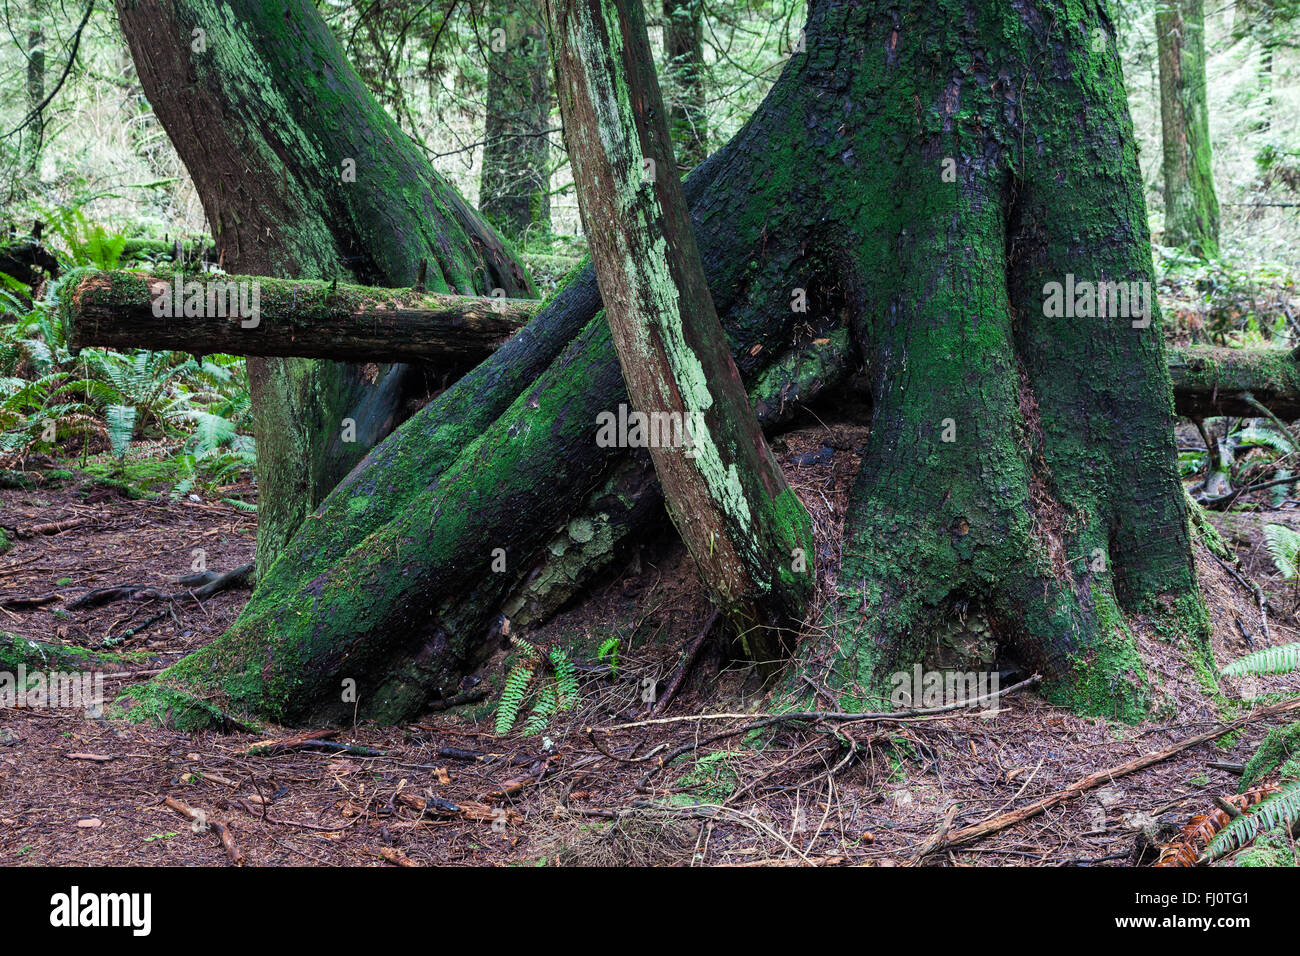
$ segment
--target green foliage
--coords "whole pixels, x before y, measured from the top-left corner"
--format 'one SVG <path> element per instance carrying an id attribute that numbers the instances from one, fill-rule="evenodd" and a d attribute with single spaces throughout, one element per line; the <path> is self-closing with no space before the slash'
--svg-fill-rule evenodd
<path id="1" fill-rule="evenodd" d="M 512 637 L 511 641 L 518 653 L 518 658 L 507 675 L 496 711 L 496 732 L 503 735 L 512 729 L 529 698 L 529 688 L 533 687 L 533 704 L 521 732 L 526 736 L 542 732 L 554 713 L 570 709 L 580 698 L 576 670 L 567 653 L 559 647 L 552 647 L 544 657 L 536 646 L 521 638 Z M 534 683 L 534 677 L 543 669 L 549 671 L 549 678 Z"/>
<path id="2" fill-rule="evenodd" d="M 1272 795 L 1234 819 L 1215 836 L 1206 851 L 1208 859 L 1216 859 L 1250 842 L 1261 831 L 1281 827 L 1289 829 L 1300 823 L 1300 780 L 1287 785 L 1281 792 Z"/>
<path id="3" fill-rule="evenodd" d="M 1222 675 L 1233 677 L 1272 675 L 1287 673 L 1300 669 L 1300 643 L 1292 643 L 1263 649 L 1244 656 L 1230 663 L 1222 669 Z"/>
<path id="4" fill-rule="evenodd" d="M 610 637 L 602 641 L 597 650 L 597 660 L 607 661 L 612 676 L 616 676 L 619 668 L 619 656 L 621 640 L 617 637 Z"/>
<path id="5" fill-rule="evenodd" d="M 140 350 L 125 352 L 90 349 L 71 354 L 61 301 L 66 289 L 73 288 L 84 271 L 74 269 L 48 288 L 45 297 L 27 304 L 19 295 L 0 289 L 0 309 L 15 317 L 11 324 L 0 326 L 0 459 L 11 456 L 16 460 L 33 452 L 58 454 L 64 442 L 77 439 L 84 457 L 91 447 L 107 447 L 122 469 L 133 441 L 143 438 L 159 440 L 175 450 L 165 470 L 174 495 L 189 493 L 196 484 L 208 486 L 226 483 L 254 467 L 250 395 L 242 357 L 211 355 L 201 361 L 182 353 Z M 110 258 L 119 244 L 99 238 L 93 229 L 86 254 Z"/>
<path id="6" fill-rule="evenodd" d="M 1264 527 L 1266 547 L 1279 573 L 1288 581 L 1295 581 L 1297 573 L 1297 562 L 1300 557 L 1300 533 L 1283 525 L 1271 524 Z"/>
<path id="7" fill-rule="evenodd" d="M 535 650 L 530 644 L 516 640 L 515 645 L 520 648 L 520 659 L 511 669 L 507 675 L 496 713 L 496 733 L 504 735 L 512 729 L 525 702 L 527 690 L 532 680 L 536 664 Z"/>

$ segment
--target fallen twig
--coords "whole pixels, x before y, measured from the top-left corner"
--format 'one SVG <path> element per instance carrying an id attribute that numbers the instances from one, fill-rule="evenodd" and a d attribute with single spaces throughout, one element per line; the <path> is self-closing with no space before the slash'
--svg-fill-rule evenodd
<path id="1" fill-rule="evenodd" d="M 164 803 L 169 807 L 202 827 L 210 827 L 218 836 L 231 862 L 235 865 L 241 865 L 246 861 L 243 853 L 238 847 L 228 826 L 224 823 L 211 817 L 204 811 L 195 809 L 172 797 L 166 797 Z"/>
<path id="2" fill-rule="evenodd" d="M 665 712 L 677 693 L 693 665 L 706 638 L 711 631 L 719 615 L 719 610 L 715 607 L 703 627 L 686 650 L 683 660 L 672 676 L 663 694 L 651 709 L 651 714 L 658 716 Z"/>
<path id="3" fill-rule="evenodd" d="M 1012 687 L 965 701 L 939 707 L 890 712 L 852 714 L 839 711 L 794 711 L 782 714 L 766 714 L 733 728 L 683 744 L 658 760 L 657 765 L 646 773 L 637 784 L 637 789 L 643 789 L 651 778 L 674 760 L 707 744 L 762 728 L 783 723 L 825 722 L 848 723 L 871 721 L 898 721 L 927 717 L 970 708 L 987 701 L 1011 694 L 1039 682 L 1042 676 L 1036 674 Z M 720 714 L 716 715 L 695 715 L 677 718 L 658 718 L 616 725 L 598 729 L 609 732 L 657 724 L 673 723 L 691 720 L 738 719 L 754 718 L 754 714 Z M 595 735 L 597 728 L 588 727 L 586 733 L 599 750 Z"/>
<path id="4" fill-rule="evenodd" d="M 1161 762 L 1191 747 L 1217 739 L 1254 721 L 1300 709 L 1300 697 L 1263 707 L 1250 714 L 1215 729 L 1186 739 L 1156 752 L 1132 759 L 1122 764 L 1084 776 L 1064 789 L 1019 809 L 999 814 L 950 834 L 928 851 L 956 845 L 985 837 L 1041 814 L 1047 810 L 1098 786 Z"/>
<path id="5" fill-rule="evenodd" d="M 378 855 L 386 861 L 395 865 L 402 867 L 414 868 L 420 865 L 395 848 L 389 847 L 383 847 L 378 851 Z"/>

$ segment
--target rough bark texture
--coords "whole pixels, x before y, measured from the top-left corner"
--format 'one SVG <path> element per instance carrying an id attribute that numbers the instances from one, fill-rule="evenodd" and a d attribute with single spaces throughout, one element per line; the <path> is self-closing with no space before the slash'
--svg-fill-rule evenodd
<path id="1" fill-rule="evenodd" d="M 30 113 L 37 110 L 42 104 L 46 95 L 45 89 L 46 57 L 43 17 L 45 10 L 45 0 L 29 0 L 27 12 L 26 47 L 26 110 Z M 44 139 L 45 123 L 43 112 L 36 112 L 28 128 L 23 131 L 21 166 L 23 175 L 33 181 L 39 179 L 41 151 Z"/>
<path id="2" fill-rule="evenodd" d="M 703 161 L 707 153 L 707 120 L 705 106 L 702 0 L 662 0 L 665 80 L 670 105 L 669 124 L 678 161 L 688 169 Z"/>
<path id="3" fill-rule="evenodd" d="M 1213 178 L 1207 102 L 1204 39 L 1204 0 L 1159 0 L 1156 16 L 1161 105 L 1165 217 L 1164 244 L 1184 248 L 1202 258 L 1218 256 L 1219 213 Z"/>
<path id="4" fill-rule="evenodd" d="M 550 94 L 546 40 L 539 7 L 529 9 L 519 0 L 492 0 L 487 21 L 488 81 L 484 143 L 479 206 L 484 217 L 513 240 L 519 240 L 530 225 L 550 231 L 550 194 L 547 133 L 549 128 Z"/>
<path id="5" fill-rule="evenodd" d="M 444 367 L 464 368 L 478 363 L 502 345 L 540 308 L 537 300 L 460 296 L 301 280 L 279 280 L 253 276 L 188 276 L 117 272 L 88 274 L 65 297 L 70 344 L 76 349 L 90 346 L 178 350 L 200 355 L 219 353 L 239 355 L 324 358 L 355 362 L 432 362 Z M 257 291 L 257 316 L 240 315 L 240 303 L 251 304 L 253 286 Z M 167 315 L 156 314 L 165 300 Z M 179 303 L 173 298 L 176 288 L 182 289 Z"/>
<path id="6" fill-rule="evenodd" d="M 633 408 L 669 425 L 651 435 L 650 455 L 674 521 L 715 600 L 736 627 L 755 660 L 776 659 L 779 633 L 799 626 L 814 586 L 811 522 L 764 441 L 714 308 L 687 214 L 639 0 L 548 0 L 547 13 L 569 157 L 607 317 Z M 660 434 L 675 421 L 678 434 Z"/>
<path id="7" fill-rule="evenodd" d="M 685 192 L 712 297 L 759 415 L 782 409 L 785 396 L 831 379 L 840 355 L 869 369 L 873 426 L 846 520 L 843 563 L 825 629 L 799 648 L 803 671 L 836 690 L 844 707 L 872 707 L 887 675 L 979 630 L 1005 654 L 1043 671 L 1051 698 L 1085 712 L 1135 717 L 1144 709 L 1145 678 L 1130 624 L 1156 628 L 1199 651 L 1207 626 L 1194 575 L 1185 499 L 1176 474 L 1172 397 L 1158 313 L 1137 328 L 1128 317 L 1053 317 L 1044 308 L 1045 285 L 1075 277 L 1151 283 L 1152 265 L 1134 143 L 1111 26 L 1099 2 L 813 1 L 804 42 L 749 124 L 691 174 Z M 499 644 L 499 611 L 525 604 L 542 579 L 572 590 L 645 520 L 626 484 L 637 472 L 638 456 L 596 444 L 597 416 L 628 401 L 592 274 L 585 268 L 511 341 L 374 449 L 309 519 L 229 632 L 164 675 L 279 720 L 352 719 L 354 705 L 339 698 L 342 680 L 357 680 L 360 714 L 395 721 L 446 695 Z M 492 570 L 496 548 L 506 554 L 506 572 Z M 560 573 L 555 556 L 573 556 Z"/>
<path id="8" fill-rule="evenodd" d="M 193 177 L 226 271 L 267 276 L 353 279 L 370 285 L 413 286 L 422 259 L 428 262 L 428 288 L 440 292 L 484 295 L 499 287 L 508 296 L 530 296 L 530 281 L 496 234 L 429 165 L 418 149 L 367 92 L 312 4 L 303 0 L 116 0 L 119 15 L 147 98 Z M 301 359 L 250 359 L 260 492 L 258 570 L 263 573 L 307 515 L 365 452 L 400 421 L 403 368 L 364 370 L 361 366 Z M 344 418 L 355 422 L 354 441 L 344 440 Z"/>

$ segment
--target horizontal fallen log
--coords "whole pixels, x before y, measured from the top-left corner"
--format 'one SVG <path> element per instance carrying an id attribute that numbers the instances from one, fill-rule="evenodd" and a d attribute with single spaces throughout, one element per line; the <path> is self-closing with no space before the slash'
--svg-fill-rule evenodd
<path id="1" fill-rule="evenodd" d="M 1237 349 L 1206 346 L 1183 346 L 1168 349 L 1168 362 L 1175 395 L 1175 404 L 1178 414 L 1191 418 L 1204 418 L 1226 415 L 1262 417 L 1261 406 L 1284 421 L 1300 419 L 1300 363 L 1296 351 L 1276 348 Z"/>
<path id="2" fill-rule="evenodd" d="M 64 299 L 71 347 L 139 348 L 209 354 L 322 358 L 354 362 L 401 362 L 478 363 L 511 337 L 540 307 L 539 301 L 374 288 L 326 282 L 223 275 L 183 276 L 121 272 L 88 273 Z"/>

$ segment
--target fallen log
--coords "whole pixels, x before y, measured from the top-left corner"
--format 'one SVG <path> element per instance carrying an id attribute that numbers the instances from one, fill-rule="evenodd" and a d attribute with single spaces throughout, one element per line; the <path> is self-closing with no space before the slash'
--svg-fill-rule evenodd
<path id="1" fill-rule="evenodd" d="M 490 354 L 526 324 L 542 303 L 532 300 L 438 294 L 320 282 L 233 276 L 188 277 L 177 295 L 175 276 L 122 272 L 88 273 L 66 299 L 72 347 L 149 348 L 212 354 L 325 358 L 363 363 L 398 361 L 478 362 Z M 1177 412 L 1192 419 L 1225 415 L 1260 416 L 1260 404 L 1285 421 L 1300 419 L 1300 362 L 1294 350 L 1274 348 L 1235 349 L 1210 346 L 1178 346 L 1167 350 Z M 252 288 L 239 283 L 257 283 L 257 316 L 241 316 L 239 304 L 253 304 Z"/>
<path id="2" fill-rule="evenodd" d="M 142 348 L 208 354 L 321 358 L 364 363 L 435 361 L 445 364 L 476 364 L 506 342 L 540 308 L 540 301 L 427 293 L 312 281 L 224 275 L 184 276 L 120 272 L 86 274 L 64 300 L 71 347 Z"/>
<path id="3" fill-rule="evenodd" d="M 1178 414 L 1191 418 L 1204 418 L 1226 415 L 1262 417 L 1261 406 L 1286 422 L 1300 418 L 1300 363 L 1296 351 L 1276 348 L 1237 349 L 1206 346 L 1184 346 L 1168 349 L 1168 361 Z"/>

